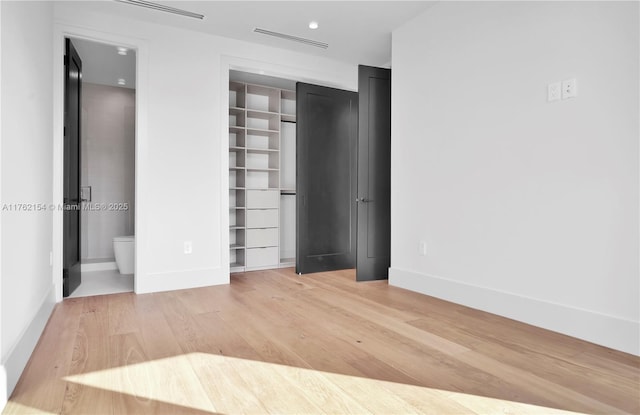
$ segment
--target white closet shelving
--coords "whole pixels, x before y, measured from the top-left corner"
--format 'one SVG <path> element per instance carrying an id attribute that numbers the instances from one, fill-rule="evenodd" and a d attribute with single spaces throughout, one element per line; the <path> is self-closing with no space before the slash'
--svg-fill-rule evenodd
<path id="1" fill-rule="evenodd" d="M 283 226 L 285 222 L 291 223 L 291 217 L 282 215 L 295 215 L 295 182 L 295 92 L 266 86 L 231 81 L 229 85 L 229 175 L 230 271 L 235 272 L 291 266 L 295 249 L 295 229 L 293 229 L 293 251 L 290 225 Z M 283 139 L 287 145 L 286 150 L 281 149 Z M 284 253 L 287 259 L 281 262 Z M 293 157 L 290 153 L 293 144 Z"/>

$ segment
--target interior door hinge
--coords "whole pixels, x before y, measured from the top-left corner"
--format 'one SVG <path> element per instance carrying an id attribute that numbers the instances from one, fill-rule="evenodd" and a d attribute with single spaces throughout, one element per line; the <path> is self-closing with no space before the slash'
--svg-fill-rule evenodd
<path id="1" fill-rule="evenodd" d="M 66 127 L 67 126 L 63 127 L 63 136 L 66 136 Z"/>

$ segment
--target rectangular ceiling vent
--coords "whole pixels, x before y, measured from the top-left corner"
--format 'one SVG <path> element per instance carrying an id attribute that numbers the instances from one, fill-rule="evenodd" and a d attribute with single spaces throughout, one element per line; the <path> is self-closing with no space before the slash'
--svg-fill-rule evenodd
<path id="1" fill-rule="evenodd" d="M 114 0 L 114 1 L 132 5 L 134 5 L 151 9 L 164 12 L 193 18 L 202 20 L 205 16 L 201 14 L 196 13 L 185 10 L 172 7 L 153 2 L 142 0 Z"/>
<path id="2" fill-rule="evenodd" d="M 304 38 L 286 34 L 275 32 L 260 28 L 254 28 L 254 32 L 275 37 L 300 43 L 306 44 L 312 46 L 318 47 L 323 49 L 327 49 L 329 45 L 326 43 Z"/>

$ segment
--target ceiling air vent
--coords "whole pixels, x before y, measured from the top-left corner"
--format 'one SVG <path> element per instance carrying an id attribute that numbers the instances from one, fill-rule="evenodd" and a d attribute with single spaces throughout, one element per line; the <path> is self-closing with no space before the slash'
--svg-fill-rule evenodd
<path id="1" fill-rule="evenodd" d="M 196 13 L 185 10 L 172 7 L 148 1 L 140 0 L 113 0 L 115 1 L 127 4 L 134 5 L 151 9 L 173 14 L 194 18 L 202 20 L 205 16 L 201 14 Z"/>
<path id="2" fill-rule="evenodd" d="M 300 43 L 306 44 L 312 46 L 318 47 L 323 49 L 327 49 L 329 45 L 326 43 L 304 38 L 286 34 L 275 32 L 260 28 L 254 28 L 254 32 L 275 37 Z"/>

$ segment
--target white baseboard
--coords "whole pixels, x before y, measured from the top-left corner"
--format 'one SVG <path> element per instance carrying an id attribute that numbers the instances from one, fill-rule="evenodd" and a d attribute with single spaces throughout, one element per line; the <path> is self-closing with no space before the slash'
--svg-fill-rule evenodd
<path id="1" fill-rule="evenodd" d="M 640 356 L 640 322 L 625 319 L 596 312 L 527 297 L 515 294 L 472 285 L 440 277 L 394 268 L 389 268 L 389 284 L 395 286 L 442 299 L 509 318 L 628 353 Z"/>
<path id="2" fill-rule="evenodd" d="M 149 274 L 143 277 L 136 275 L 136 293 L 139 294 L 165 291 L 185 289 L 224 284 L 229 284 L 230 281 L 229 272 L 224 273 L 222 268 L 209 268 L 205 269 L 188 270 Z"/>
<path id="3" fill-rule="evenodd" d="M 0 382 L 3 382 L 1 396 L 5 399 L 1 403 L 6 404 L 6 399 L 10 396 L 14 389 L 51 315 L 56 304 L 55 293 L 55 285 L 52 284 L 50 288 L 41 301 L 41 305 L 28 326 L 25 329 L 6 355 L 5 359 L 2 363 L 2 378 Z"/>

